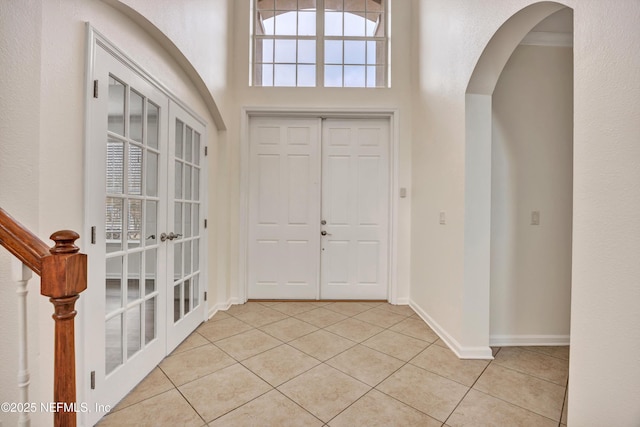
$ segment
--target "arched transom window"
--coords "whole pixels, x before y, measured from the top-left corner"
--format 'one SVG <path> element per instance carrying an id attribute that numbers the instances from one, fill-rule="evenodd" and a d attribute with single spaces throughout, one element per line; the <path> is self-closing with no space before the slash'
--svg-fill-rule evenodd
<path id="1" fill-rule="evenodd" d="M 386 0 L 253 0 L 254 7 L 252 81 L 254 86 L 345 87 L 388 87 L 388 38 Z"/>

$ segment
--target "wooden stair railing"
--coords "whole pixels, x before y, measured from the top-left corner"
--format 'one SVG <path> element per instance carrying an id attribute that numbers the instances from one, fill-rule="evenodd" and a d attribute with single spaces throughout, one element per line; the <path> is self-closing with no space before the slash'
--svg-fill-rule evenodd
<path id="1" fill-rule="evenodd" d="M 53 400 L 63 409 L 54 413 L 54 427 L 76 427 L 76 388 L 75 363 L 74 319 L 77 313 L 74 307 L 79 294 L 87 288 L 87 256 L 78 252 L 79 248 L 73 243 L 80 237 L 76 232 L 68 230 L 57 231 L 49 237 L 56 243 L 52 249 L 0 207 L 0 244 L 25 265 L 41 277 L 41 294 L 48 297 L 54 306 L 55 336 L 54 371 L 54 389 Z"/>

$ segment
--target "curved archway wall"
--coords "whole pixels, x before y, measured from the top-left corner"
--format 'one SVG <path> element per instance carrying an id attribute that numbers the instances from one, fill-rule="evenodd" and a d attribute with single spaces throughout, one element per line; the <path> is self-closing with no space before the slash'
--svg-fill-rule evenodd
<path id="1" fill-rule="evenodd" d="M 527 6 L 508 19 L 493 36 L 482 53 L 472 74 L 466 92 L 465 115 L 465 200 L 464 233 L 463 330 L 464 343 L 480 356 L 491 357 L 491 351 L 488 347 L 490 334 L 491 239 L 492 103 L 492 96 L 505 65 L 520 42 L 538 23 L 567 6 L 553 2 L 541 2 Z"/>
<path id="2" fill-rule="evenodd" d="M 573 230 L 571 310 L 571 348 L 569 398 L 569 425 L 636 425 L 640 417 L 637 397 L 640 393 L 640 367 L 636 361 L 640 350 L 640 323 L 637 319 L 640 269 L 640 228 L 637 213 L 640 208 L 640 145 L 637 140 L 640 133 L 640 83 L 637 72 L 640 67 L 640 40 L 637 24 L 640 20 L 640 3 L 634 0 L 621 0 L 614 3 L 597 0 L 562 0 L 563 5 L 574 9 L 574 127 Z M 449 337 L 463 349 L 487 346 L 489 329 L 487 288 L 476 297 L 468 288 L 473 278 L 463 267 L 472 263 L 473 245 L 488 241 L 486 234 L 475 241 L 465 234 L 465 226 L 471 226 L 475 207 L 483 218 L 477 222 L 489 226 L 488 204 L 474 206 L 475 199 L 465 200 L 469 156 L 476 155 L 467 145 L 466 134 L 474 130 L 472 122 L 467 124 L 467 103 L 482 102 L 483 93 L 467 94 L 471 77 L 483 52 L 498 29 L 521 10 L 540 2 L 529 0 L 500 0 L 465 2 L 431 0 L 414 2 L 415 64 L 413 99 L 411 305 L 445 337 Z M 439 212 L 446 212 L 446 225 L 439 224 Z M 487 116 L 478 125 L 490 126 L 490 112 Z M 489 189 L 490 181 L 486 180 L 482 188 Z M 477 309 L 485 312 L 464 314 Z M 480 325 L 471 324 L 477 318 Z"/>

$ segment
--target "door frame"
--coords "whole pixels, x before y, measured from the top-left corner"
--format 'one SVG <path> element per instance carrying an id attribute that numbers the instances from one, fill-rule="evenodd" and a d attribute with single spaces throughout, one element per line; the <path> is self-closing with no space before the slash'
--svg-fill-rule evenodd
<path id="1" fill-rule="evenodd" d="M 398 230 L 397 215 L 400 197 L 398 172 L 399 150 L 399 110 L 386 108 L 316 108 L 270 107 L 259 106 L 257 107 L 242 107 L 240 130 L 240 163 L 239 250 L 238 273 L 239 285 L 237 289 L 237 295 L 233 295 L 229 302 L 242 304 L 248 300 L 248 271 L 249 205 L 249 148 L 250 140 L 249 123 L 251 117 L 308 118 L 323 119 L 327 118 L 348 119 L 388 119 L 390 127 L 389 144 L 389 195 L 390 199 L 388 215 L 389 221 L 388 240 L 389 244 L 388 257 L 388 301 L 392 304 L 398 304 L 397 290 L 398 264 L 397 260 L 398 244 Z"/>
<path id="2" fill-rule="evenodd" d="M 87 215 L 92 199 L 90 172 L 90 165 L 95 162 L 96 150 L 90 143 L 94 130 L 92 123 L 92 102 L 94 91 L 95 60 L 98 49 L 102 49 L 165 95 L 168 99 L 167 110 L 172 103 L 178 105 L 203 127 L 202 144 L 207 147 L 209 141 L 208 136 L 209 128 L 205 119 L 185 103 L 157 78 L 149 72 L 108 38 L 87 22 L 85 26 L 86 36 L 84 89 L 84 110 L 83 125 L 84 155 L 83 162 L 85 182 L 83 186 L 84 203 L 82 216 L 83 226 L 79 243 L 81 247 L 91 247 L 91 228 L 94 224 L 89 222 Z M 78 401 L 91 402 L 91 377 L 90 372 L 95 361 L 89 360 L 90 355 L 86 348 L 89 344 L 91 332 L 88 328 L 86 314 L 90 310 L 90 301 L 86 296 L 77 301 L 78 313 L 76 320 L 76 385 Z M 208 217 L 208 159 L 203 157 L 203 167 L 201 173 L 201 200 L 202 206 L 201 221 Z M 202 235 L 201 267 L 204 292 L 208 292 L 208 263 L 204 262 L 208 256 L 208 232 Z M 97 422 L 96 416 L 101 415 L 95 412 L 78 412 L 78 425 L 91 425 Z M 203 322 L 209 318 L 209 302 L 204 298 Z"/>

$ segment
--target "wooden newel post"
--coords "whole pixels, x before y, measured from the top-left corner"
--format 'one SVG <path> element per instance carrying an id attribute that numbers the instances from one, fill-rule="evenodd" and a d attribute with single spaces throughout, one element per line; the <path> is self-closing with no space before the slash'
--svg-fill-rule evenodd
<path id="1" fill-rule="evenodd" d="M 54 415 L 54 427 L 76 427 L 76 421 L 76 395 L 74 321 L 76 311 L 74 307 L 80 293 L 87 288 L 87 256 L 79 253 L 79 249 L 74 243 L 80 236 L 76 233 L 67 229 L 53 233 L 50 238 L 55 242 L 55 246 L 50 249 L 50 254 L 43 258 L 41 281 L 41 294 L 49 297 L 54 306 L 55 334 L 54 377 L 54 401 L 57 406 Z"/>

